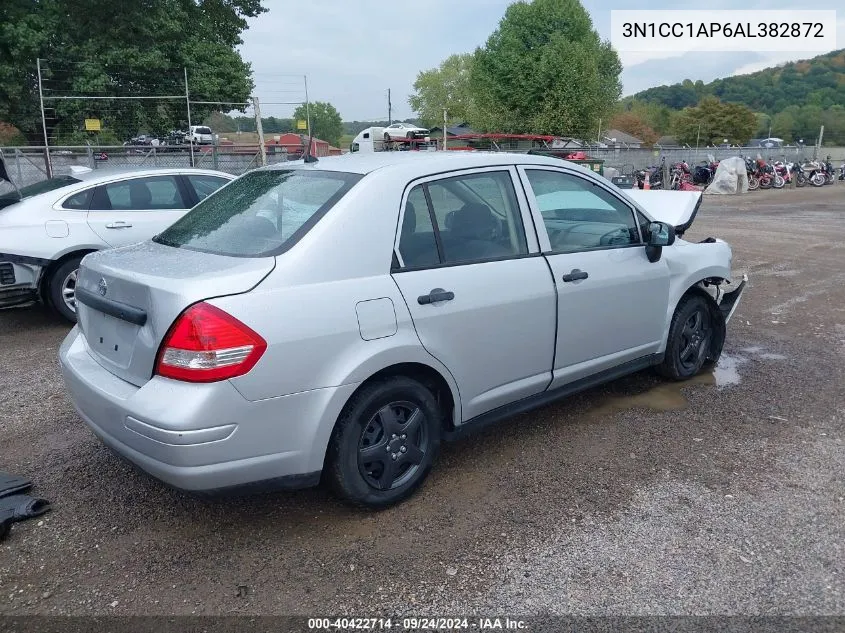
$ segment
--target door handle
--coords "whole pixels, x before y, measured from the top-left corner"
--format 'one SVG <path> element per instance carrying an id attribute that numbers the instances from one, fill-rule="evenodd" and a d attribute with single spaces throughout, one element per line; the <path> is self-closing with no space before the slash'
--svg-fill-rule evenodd
<path id="1" fill-rule="evenodd" d="M 425 305 L 445 301 L 450 301 L 454 299 L 454 293 L 450 291 L 446 291 L 441 288 L 435 288 L 426 295 L 422 295 L 418 297 L 418 303 L 421 305 Z"/>
<path id="2" fill-rule="evenodd" d="M 569 273 L 562 276 L 562 282 L 569 282 L 586 279 L 588 278 L 588 273 L 580 270 L 576 268 Z"/>
<path id="3" fill-rule="evenodd" d="M 119 221 L 106 224 L 106 228 L 111 229 L 117 229 L 132 228 L 132 224 L 122 221 Z"/>

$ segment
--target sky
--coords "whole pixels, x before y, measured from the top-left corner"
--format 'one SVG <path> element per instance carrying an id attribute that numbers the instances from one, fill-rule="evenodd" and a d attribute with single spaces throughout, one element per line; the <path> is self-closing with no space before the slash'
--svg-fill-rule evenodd
<path id="1" fill-rule="evenodd" d="M 415 116 L 407 102 L 418 72 L 435 67 L 451 54 L 470 52 L 482 45 L 497 26 L 511 0 L 417 0 L 413 5 L 382 0 L 263 0 L 269 11 L 250 21 L 240 50 L 244 59 L 252 64 L 262 116 L 290 117 L 295 106 L 284 103 L 305 101 L 305 76 L 310 101 L 331 101 L 345 121 L 387 119 L 390 88 L 393 118 L 399 120 Z M 788 61 L 812 57 L 820 53 L 654 53 L 621 54 L 623 96 L 654 86 L 679 82 L 685 79 L 709 81 L 721 77 L 752 72 Z M 677 2 L 651 0 L 647 3 L 619 0 L 582 0 L 602 38 L 610 37 L 610 9 L 679 9 Z M 708 0 L 705 8 L 717 12 L 728 8 L 759 9 L 764 19 L 766 10 L 781 9 L 834 8 L 834 5 L 812 6 L 796 0 Z M 837 45 L 845 48 L 845 14 L 838 15 Z"/>

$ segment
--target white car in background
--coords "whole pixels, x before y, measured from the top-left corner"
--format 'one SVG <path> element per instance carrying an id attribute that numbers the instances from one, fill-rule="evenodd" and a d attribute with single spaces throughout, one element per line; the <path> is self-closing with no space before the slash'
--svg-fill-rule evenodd
<path id="1" fill-rule="evenodd" d="M 190 126 L 187 140 L 191 143 L 199 145 L 209 145 L 214 143 L 214 135 L 210 127 L 206 126 Z"/>
<path id="2" fill-rule="evenodd" d="M 394 123 L 384 129 L 384 140 L 388 142 L 401 139 L 403 140 L 408 139 L 423 138 L 431 133 L 428 129 L 407 123 Z"/>
<path id="3" fill-rule="evenodd" d="M 72 322 L 76 321 L 75 290 L 79 263 L 84 256 L 94 251 L 131 244 L 149 239 L 175 222 L 200 201 L 236 177 L 226 173 L 185 167 L 169 169 L 99 169 L 58 176 L 0 195 L 0 308 L 41 301 L 50 305 L 62 316 Z"/>

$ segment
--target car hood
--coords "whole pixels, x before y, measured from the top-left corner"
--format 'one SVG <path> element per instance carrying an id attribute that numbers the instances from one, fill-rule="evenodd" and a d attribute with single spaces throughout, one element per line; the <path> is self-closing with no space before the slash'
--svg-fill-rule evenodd
<path id="1" fill-rule="evenodd" d="M 690 227 L 694 220 L 703 199 L 701 191 L 676 191 L 631 189 L 623 191 L 640 206 L 655 220 L 668 223 L 675 227 L 677 235 L 681 235 Z"/>

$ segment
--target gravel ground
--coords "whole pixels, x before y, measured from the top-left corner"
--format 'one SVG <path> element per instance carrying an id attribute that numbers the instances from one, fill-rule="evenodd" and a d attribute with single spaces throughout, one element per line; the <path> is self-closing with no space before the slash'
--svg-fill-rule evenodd
<path id="1" fill-rule="evenodd" d="M 80 422 L 64 394 L 55 355 L 67 328 L 37 307 L 0 312 L 0 468 L 34 478 L 34 493 L 52 499 L 56 508 L 42 519 L 20 523 L 0 546 L 0 614 L 28 614 L 436 614 L 845 614 L 845 475 L 843 359 L 845 355 L 845 208 L 840 185 L 818 189 L 758 192 L 736 199 L 708 199 L 688 237 L 720 236 L 733 243 L 735 268 L 752 279 L 730 326 L 725 356 L 716 371 L 681 385 L 663 383 L 649 373 L 638 374 L 531 413 L 444 448 L 439 465 L 419 495 L 400 507 L 373 514 L 347 509 L 320 490 L 213 501 L 194 499 L 164 487 L 115 458 Z"/>

